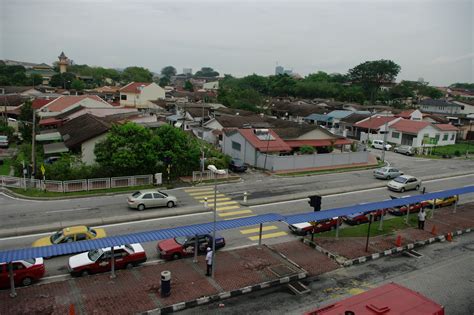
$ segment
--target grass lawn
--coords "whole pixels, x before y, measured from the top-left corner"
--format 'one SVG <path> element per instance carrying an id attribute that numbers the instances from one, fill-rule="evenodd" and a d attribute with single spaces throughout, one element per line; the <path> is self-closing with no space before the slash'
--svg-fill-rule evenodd
<path id="1" fill-rule="evenodd" d="M 10 171 L 11 160 L 9 159 L 5 159 L 4 161 L 3 159 L 3 163 L 4 164 L 0 165 L 0 175 L 4 175 L 8 176 Z"/>
<path id="2" fill-rule="evenodd" d="M 432 151 L 433 156 L 434 155 L 447 155 L 456 156 L 457 152 L 459 157 L 466 154 L 466 152 L 473 153 L 474 153 L 474 142 L 473 144 L 465 143 L 460 143 L 458 144 L 457 144 L 445 146 L 434 147 Z"/>
<path id="3" fill-rule="evenodd" d="M 95 190 L 89 191 L 84 191 L 64 193 L 56 192 L 43 191 L 34 189 L 29 189 L 25 190 L 16 188 L 11 188 L 11 190 L 18 194 L 30 197 L 58 197 L 81 196 L 85 196 L 89 195 L 109 193 L 120 192 L 134 192 L 138 190 L 144 189 L 148 189 L 157 188 L 156 186 L 150 185 L 144 185 L 142 186 L 126 187 L 106 189 Z"/>
<path id="4" fill-rule="evenodd" d="M 417 214 L 409 214 L 409 226 L 405 222 L 405 216 L 397 217 L 390 218 L 383 221 L 383 227 L 382 232 L 378 230 L 379 225 L 379 221 L 376 221 L 371 224 L 370 236 L 376 236 L 380 235 L 393 234 L 395 231 L 404 229 L 410 227 L 417 227 Z M 350 226 L 340 229 L 339 230 L 339 237 L 366 237 L 369 223 L 363 224 L 354 226 Z M 326 232 L 323 233 L 315 234 L 315 237 L 335 237 L 335 230 Z"/>
<path id="5" fill-rule="evenodd" d="M 379 160 L 377 165 L 371 166 L 367 166 L 351 167 L 335 169 L 320 170 L 306 171 L 298 172 L 282 173 L 274 174 L 274 176 L 292 176 L 299 177 L 297 176 L 317 175 L 333 173 L 350 172 L 348 171 L 364 170 L 373 169 L 377 168 L 382 167 L 386 164 L 385 163 Z"/>

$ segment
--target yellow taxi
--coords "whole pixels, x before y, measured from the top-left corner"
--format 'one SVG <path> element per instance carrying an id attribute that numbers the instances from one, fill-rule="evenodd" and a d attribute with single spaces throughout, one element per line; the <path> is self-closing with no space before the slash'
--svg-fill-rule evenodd
<path id="1" fill-rule="evenodd" d="M 78 241 L 96 239 L 105 237 L 106 233 L 104 229 L 99 228 L 95 229 L 85 226 L 71 226 L 63 229 L 57 232 L 50 236 L 44 237 L 37 240 L 31 245 L 34 247 L 38 247 L 51 245 L 55 244 L 68 243 Z"/>
<path id="2" fill-rule="evenodd" d="M 437 199 L 434 201 L 435 207 L 443 207 L 452 205 L 458 201 L 458 199 L 459 199 L 457 195 L 453 196 L 451 196 L 443 198 Z M 427 205 L 426 207 L 432 207 L 433 205 L 433 200 L 428 200 L 426 201 Z"/>

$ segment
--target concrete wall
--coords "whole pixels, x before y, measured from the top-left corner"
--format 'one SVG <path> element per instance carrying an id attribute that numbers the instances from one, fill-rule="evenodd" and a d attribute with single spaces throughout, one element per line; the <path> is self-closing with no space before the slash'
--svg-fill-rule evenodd
<path id="1" fill-rule="evenodd" d="M 104 134 L 88 140 L 82 143 L 81 147 L 82 155 L 82 162 L 83 162 L 88 165 L 91 165 L 95 163 L 95 157 L 96 157 L 94 153 L 95 145 L 99 142 L 106 138 L 108 133 L 104 133 Z"/>
<path id="2" fill-rule="evenodd" d="M 120 105 L 123 106 L 133 107 L 140 108 L 147 108 L 155 106 L 150 102 L 151 100 L 164 99 L 165 97 L 165 90 L 159 86 L 155 83 L 151 83 L 151 84 L 147 86 L 142 89 L 141 93 L 130 93 L 120 92 Z M 127 100 L 122 100 L 122 95 L 127 95 Z"/>

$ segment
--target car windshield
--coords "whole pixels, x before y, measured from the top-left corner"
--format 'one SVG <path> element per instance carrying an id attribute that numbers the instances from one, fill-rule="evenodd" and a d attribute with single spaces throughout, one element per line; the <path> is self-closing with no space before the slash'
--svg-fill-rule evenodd
<path id="1" fill-rule="evenodd" d="M 30 259 L 26 259 L 22 260 L 32 265 L 35 264 L 36 260 L 37 259 L 32 258 Z"/>
<path id="2" fill-rule="evenodd" d="M 63 236 L 63 235 L 62 231 L 60 231 L 52 235 L 50 239 L 51 241 L 51 243 L 55 244 L 59 242 L 59 241 Z"/>
<path id="3" fill-rule="evenodd" d="M 134 193 L 133 192 L 132 197 L 137 198 L 141 195 L 141 192 L 138 191 Z"/>
<path id="4" fill-rule="evenodd" d="M 393 180 L 396 182 L 400 183 L 404 183 L 408 180 L 406 178 L 402 177 L 398 177 Z"/>
<path id="5" fill-rule="evenodd" d="M 132 246 L 128 244 L 124 245 L 124 247 L 128 249 L 130 252 L 134 253 L 134 250 Z"/>
<path id="6" fill-rule="evenodd" d="M 175 243 L 177 243 L 181 245 L 183 245 L 185 242 L 186 244 L 186 242 L 188 238 L 186 237 L 177 237 L 173 239 L 177 242 Z"/>
<path id="7" fill-rule="evenodd" d="M 97 234 L 97 233 L 93 228 L 92 230 L 89 226 L 87 229 L 89 233 L 95 237 Z"/>
<path id="8" fill-rule="evenodd" d="M 88 257 L 91 261 L 95 261 L 103 254 L 103 250 L 101 249 L 95 249 L 97 250 L 92 250 L 88 252 Z"/>
<path id="9" fill-rule="evenodd" d="M 388 172 L 388 168 L 384 168 L 386 167 L 380 169 L 380 171 L 384 173 L 387 172 Z"/>
<path id="10" fill-rule="evenodd" d="M 168 197 L 168 194 L 165 193 L 161 191 L 158 191 L 159 193 L 167 197 Z"/>

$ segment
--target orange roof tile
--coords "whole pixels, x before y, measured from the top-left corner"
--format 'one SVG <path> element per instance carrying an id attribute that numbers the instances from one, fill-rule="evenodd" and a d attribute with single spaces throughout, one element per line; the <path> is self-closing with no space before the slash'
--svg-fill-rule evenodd
<path id="1" fill-rule="evenodd" d="M 88 98 L 99 102 L 104 103 L 104 105 L 109 105 L 108 103 L 102 100 L 99 96 L 93 95 L 83 95 L 79 96 L 62 96 L 52 101 L 43 107 L 48 109 L 48 111 L 53 112 L 60 112 L 77 103 L 83 100 Z"/>
<path id="2" fill-rule="evenodd" d="M 132 82 L 128 84 L 120 89 L 120 92 L 129 93 L 134 93 L 138 94 L 142 92 L 141 91 L 139 88 L 139 87 L 144 86 L 144 87 L 149 85 L 152 83 L 142 82 Z"/>

